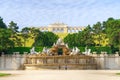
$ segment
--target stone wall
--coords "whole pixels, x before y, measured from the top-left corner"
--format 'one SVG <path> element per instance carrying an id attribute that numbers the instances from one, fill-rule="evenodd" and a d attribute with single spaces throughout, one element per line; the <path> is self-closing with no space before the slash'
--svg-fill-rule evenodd
<path id="1" fill-rule="evenodd" d="M 1 55 L 0 58 L 0 70 L 11 70 L 24 69 L 24 63 L 26 63 L 26 59 L 25 59 L 27 55 L 14 54 L 12 55 Z M 94 62 L 98 63 L 97 64 L 97 68 L 95 69 L 112 69 L 110 70 L 115 69 L 116 69 L 120 70 L 120 56 L 117 54 L 113 55 L 101 54 L 100 55 L 96 54 L 91 54 L 90 57 L 91 55 L 94 59 Z M 48 58 L 47 62 L 50 63 L 52 62 L 50 61 L 55 62 L 57 61 L 51 60 L 51 58 Z M 68 62 L 72 62 L 72 60 L 74 64 L 74 60 L 73 59 L 69 59 Z M 42 66 L 44 67 L 46 65 L 43 65 L 39 64 L 41 65 L 37 66 L 42 68 Z M 60 66 L 64 68 L 66 66 Z M 60 59 L 64 61 L 63 62 L 65 61 L 62 59 Z M 58 64 L 57 69 L 59 66 Z M 58 62 L 60 61 L 61 62 L 59 59 Z M 30 63 L 32 64 L 31 61 Z M 42 62 L 42 59 L 41 60 Z"/>
<path id="2" fill-rule="evenodd" d="M 23 66 L 25 58 L 25 55 L 16 54 L 10 55 L 4 55 L 4 54 L 0 56 L 0 70 L 14 70 L 23 69 L 24 67 Z"/>
<path id="3" fill-rule="evenodd" d="M 112 69 L 110 70 L 115 69 L 120 69 L 120 56 L 117 54 L 113 54 L 109 55 L 105 54 L 101 54 L 97 55 L 98 54 L 92 54 L 92 57 L 93 55 L 96 61 L 97 61 L 97 65 L 98 69 Z"/>

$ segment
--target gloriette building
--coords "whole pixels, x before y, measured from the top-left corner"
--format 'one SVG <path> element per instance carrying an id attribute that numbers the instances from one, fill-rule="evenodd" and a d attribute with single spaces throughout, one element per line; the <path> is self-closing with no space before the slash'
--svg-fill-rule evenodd
<path id="1" fill-rule="evenodd" d="M 48 31 L 56 33 L 75 33 L 84 29 L 86 27 L 80 26 L 69 26 L 63 23 L 57 23 L 59 22 L 55 23 L 54 23 L 47 26 L 42 26 L 38 28 L 42 31 Z"/>

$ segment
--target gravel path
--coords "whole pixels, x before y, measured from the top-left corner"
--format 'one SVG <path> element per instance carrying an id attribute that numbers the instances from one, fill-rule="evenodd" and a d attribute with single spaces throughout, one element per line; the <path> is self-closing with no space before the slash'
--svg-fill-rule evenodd
<path id="1" fill-rule="evenodd" d="M 0 80 L 120 80 L 120 75 L 119 76 L 114 73 L 118 73 L 118 72 L 120 73 L 120 70 L 13 70 L 9 71 L 0 71 L 0 73 L 10 73 L 13 75 L 5 77 L 0 77 Z"/>

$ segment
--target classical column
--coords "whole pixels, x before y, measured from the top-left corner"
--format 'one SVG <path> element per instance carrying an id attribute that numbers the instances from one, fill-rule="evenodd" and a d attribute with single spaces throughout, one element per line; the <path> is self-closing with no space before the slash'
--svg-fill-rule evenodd
<path id="1" fill-rule="evenodd" d="M 40 26 L 39 30 L 42 31 L 42 28 Z"/>
<path id="2" fill-rule="evenodd" d="M 57 32 L 57 28 L 55 28 L 55 34 Z"/>
<path id="3" fill-rule="evenodd" d="M 66 26 L 64 29 L 64 33 L 67 33 L 68 32 L 68 28 Z"/>
<path id="4" fill-rule="evenodd" d="M 73 29 L 71 27 L 70 29 L 70 33 L 73 33 Z"/>
<path id="5" fill-rule="evenodd" d="M 43 31 L 45 31 L 45 27 L 44 26 Z"/>
<path id="6" fill-rule="evenodd" d="M 75 33 L 75 29 L 73 28 L 72 27 L 72 32 Z"/>
<path id="7" fill-rule="evenodd" d="M 79 31 L 79 29 L 77 27 L 76 30 L 77 34 Z"/>
<path id="8" fill-rule="evenodd" d="M 57 27 L 56 32 L 60 32 L 60 29 L 58 28 Z"/>
<path id="9" fill-rule="evenodd" d="M 68 28 L 68 33 L 70 33 L 70 28 Z"/>
<path id="10" fill-rule="evenodd" d="M 68 31 L 68 33 L 71 33 L 71 28 L 69 26 Z"/>
<path id="11" fill-rule="evenodd" d="M 81 31 L 80 28 L 78 28 L 78 32 Z"/>
<path id="12" fill-rule="evenodd" d="M 49 27 L 48 26 L 48 31 L 52 32 L 53 30 L 53 28 Z"/>
<path id="13" fill-rule="evenodd" d="M 62 33 L 62 28 L 60 28 L 60 32 Z"/>
<path id="14" fill-rule="evenodd" d="M 46 31 L 46 28 L 44 26 L 44 31 Z"/>
<path id="15" fill-rule="evenodd" d="M 76 26 L 74 29 L 75 34 L 77 31 Z"/>
<path id="16" fill-rule="evenodd" d="M 58 28 L 55 28 L 55 34 L 58 30 Z"/>
<path id="17" fill-rule="evenodd" d="M 51 28 L 51 32 L 54 32 L 55 29 L 53 28 Z M 50 29 L 50 28 L 49 27 L 49 29 Z"/>
<path id="18" fill-rule="evenodd" d="M 70 33 L 74 33 L 72 31 L 72 28 L 70 28 Z"/>

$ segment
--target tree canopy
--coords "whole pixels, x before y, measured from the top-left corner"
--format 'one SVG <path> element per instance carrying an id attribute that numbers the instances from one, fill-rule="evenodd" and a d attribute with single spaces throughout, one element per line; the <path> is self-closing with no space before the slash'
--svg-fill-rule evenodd
<path id="1" fill-rule="evenodd" d="M 106 32 L 108 39 L 109 37 L 109 45 L 111 46 L 118 47 L 119 48 L 119 52 L 120 50 L 120 19 L 109 18 L 108 20 L 103 22 L 103 25 L 105 29 L 105 34 Z"/>
<path id="2" fill-rule="evenodd" d="M 18 24 L 13 21 L 11 21 L 8 26 L 10 28 L 8 29 L 12 29 L 10 30 L 14 33 L 18 32 L 19 27 L 16 25 Z"/>
<path id="3" fill-rule="evenodd" d="M 69 44 L 68 45 L 72 47 L 75 46 L 87 46 L 94 45 L 92 38 L 92 30 L 89 24 L 83 31 L 79 31 L 78 33 L 68 34 L 64 39 L 65 42 Z"/>
<path id="4" fill-rule="evenodd" d="M 0 16 L 0 28 L 7 28 L 6 24 L 4 23 L 2 18 Z"/>
<path id="5" fill-rule="evenodd" d="M 108 20 L 102 22 L 98 22 L 95 24 L 93 24 L 93 26 L 88 25 L 84 30 L 77 33 L 70 34 L 65 37 L 64 40 L 67 44 L 68 42 L 68 45 L 73 46 L 90 46 L 88 45 L 92 46 L 90 45 L 99 46 L 111 46 L 109 47 L 113 46 L 117 48 L 119 48 L 119 52 L 120 50 L 120 19 L 109 18 Z"/>
<path id="6" fill-rule="evenodd" d="M 49 46 L 49 47 L 53 45 L 54 42 L 55 44 L 56 40 L 57 42 L 58 36 L 51 32 L 41 32 L 36 36 L 35 41 L 33 45 L 34 46 Z"/>
<path id="7" fill-rule="evenodd" d="M 69 44 L 67 45 L 71 47 L 80 46 L 110 46 L 112 50 L 114 48 L 115 48 L 119 49 L 119 53 L 120 51 L 120 19 L 108 18 L 108 20 L 102 22 L 98 22 L 92 25 L 91 27 L 90 25 L 86 26 L 84 30 L 77 33 L 68 34 L 64 39 L 64 42 L 67 43 Z M 6 49 L 18 46 L 24 47 L 22 46 L 26 47 L 26 43 L 30 38 L 34 40 L 33 44 L 31 45 L 37 47 L 46 46 L 50 47 L 51 46 L 57 41 L 58 37 L 57 35 L 52 32 L 43 32 L 36 28 L 34 28 L 24 27 L 19 33 L 18 28 L 19 28 L 17 24 L 13 21 L 11 21 L 7 27 L 5 23 L 4 23 L 2 18 L 0 16 L 0 52 L 5 51 L 6 51 Z"/>

